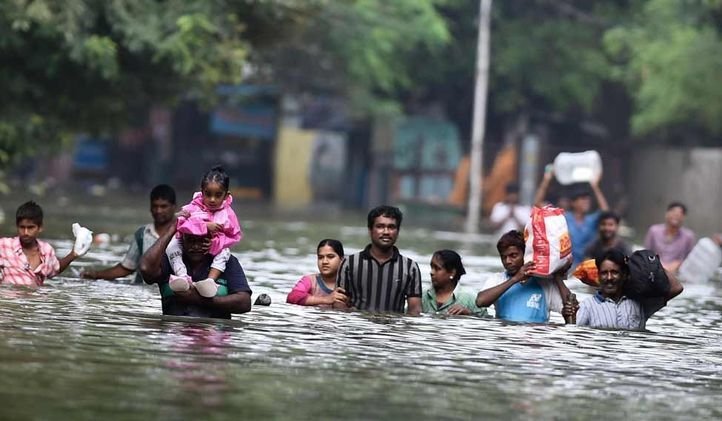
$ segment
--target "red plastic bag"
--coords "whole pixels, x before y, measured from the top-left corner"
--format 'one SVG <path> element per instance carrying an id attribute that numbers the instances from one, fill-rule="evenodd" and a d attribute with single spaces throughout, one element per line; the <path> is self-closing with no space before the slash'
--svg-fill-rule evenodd
<path id="1" fill-rule="evenodd" d="M 525 228 L 524 234 L 526 243 L 524 261 L 528 262 L 533 261 L 535 265 L 532 275 L 543 277 L 547 277 L 570 262 L 572 258 L 571 253 L 571 242 L 563 209 L 546 206 L 542 208 L 536 207 L 532 209 L 530 221 Z"/>

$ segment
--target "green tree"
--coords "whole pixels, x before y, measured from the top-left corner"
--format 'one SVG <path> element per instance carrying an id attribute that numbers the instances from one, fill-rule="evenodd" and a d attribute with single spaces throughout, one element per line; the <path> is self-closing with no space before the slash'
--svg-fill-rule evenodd
<path id="1" fill-rule="evenodd" d="M 0 164 L 8 164 L 16 158 L 61 145 L 63 140 L 77 132 L 110 133 L 132 121 L 132 114 L 142 115 L 150 104 L 169 103 L 188 96 L 204 101 L 212 101 L 218 83 L 239 83 L 252 46 L 262 46 L 277 38 L 278 28 L 290 28 L 316 9 L 320 2 L 313 0 L 285 1 L 217 0 L 67 0 L 60 2 L 49 0 L 0 0 L 0 90 L 5 94 L 0 109 Z"/>
<path id="2" fill-rule="evenodd" d="M 414 73 L 430 63 L 416 61 L 414 54 L 418 49 L 433 51 L 442 49 L 450 39 L 446 20 L 439 14 L 438 6 L 449 0 L 337 0 L 324 2 L 317 12 L 287 36 L 283 43 L 257 53 L 259 68 L 268 70 L 259 72 L 293 92 L 326 93 L 343 96 L 351 103 L 353 110 L 362 115 L 377 113 L 385 114 L 399 112 L 401 95 L 405 90 L 416 89 Z"/>
<path id="3" fill-rule="evenodd" d="M 650 0 L 638 4 L 629 20 L 607 31 L 604 39 L 607 50 L 618 60 L 614 75 L 624 82 L 636 103 L 630 125 L 634 134 L 668 136 L 680 131 L 700 129 L 712 135 L 722 134 L 722 85 L 719 78 L 722 73 L 722 39 L 719 34 L 722 21 L 722 0 Z"/>
<path id="4" fill-rule="evenodd" d="M 605 29 L 624 11 L 613 2 L 572 2 L 551 0 L 530 0 L 526 1 L 498 1 L 493 4 L 489 93 L 489 125 L 492 132 L 510 129 L 526 116 L 553 117 L 557 120 L 589 118 L 599 111 L 599 98 L 610 78 L 611 66 L 602 46 L 602 39 Z M 424 63 L 414 72 L 413 91 L 407 94 L 416 102 L 439 101 L 451 119 L 457 123 L 468 136 L 473 96 L 478 10 L 478 2 L 451 0 L 439 5 L 439 12 L 445 20 L 452 36 L 446 48 L 418 51 L 414 61 Z"/>

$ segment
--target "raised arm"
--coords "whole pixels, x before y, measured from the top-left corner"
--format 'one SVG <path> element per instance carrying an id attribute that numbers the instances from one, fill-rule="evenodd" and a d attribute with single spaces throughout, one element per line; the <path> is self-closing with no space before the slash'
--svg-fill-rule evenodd
<path id="1" fill-rule="evenodd" d="M 539 186 L 535 195 L 534 201 L 534 205 L 538 207 L 542 207 L 545 200 L 549 185 L 551 181 L 554 176 L 553 168 L 548 164 L 543 176 L 542 180 Z"/>
<path id="2" fill-rule="evenodd" d="M 139 269 L 145 282 L 150 284 L 157 283 L 162 273 L 162 260 L 165 255 L 166 249 L 176 232 L 176 224 L 174 220 L 168 229 L 141 257 L 139 265 Z"/>
<path id="3" fill-rule="evenodd" d="M 666 295 L 666 300 L 669 300 L 679 295 L 685 289 L 677 277 L 674 272 L 665 269 L 665 273 L 667 274 L 669 280 L 670 286 L 670 290 L 667 296 Z"/>
<path id="4" fill-rule="evenodd" d="M 603 211 L 609 211 L 609 206 L 607 201 L 599 185 L 601 178 L 601 173 L 599 177 L 594 180 L 590 181 L 590 185 L 594 193 L 599 209 Z"/>
<path id="5" fill-rule="evenodd" d="M 71 249 L 71 251 L 63 258 L 59 260 L 59 266 L 58 273 L 62 273 L 70 264 L 73 261 L 79 257 L 79 256 L 75 251 Z"/>

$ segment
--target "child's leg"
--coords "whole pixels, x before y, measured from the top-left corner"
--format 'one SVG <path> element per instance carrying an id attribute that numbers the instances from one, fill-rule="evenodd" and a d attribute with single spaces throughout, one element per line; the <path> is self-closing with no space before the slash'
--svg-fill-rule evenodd
<path id="1" fill-rule="evenodd" d="M 230 248 L 223 248 L 214 258 L 208 276 L 216 281 L 225 270 L 227 262 L 231 255 Z"/>
<path id="2" fill-rule="evenodd" d="M 175 236 L 170 242 L 166 249 L 166 253 L 170 262 L 172 268 L 175 275 L 180 276 L 187 276 L 187 269 L 183 261 L 182 256 L 182 250 L 180 242 Z"/>

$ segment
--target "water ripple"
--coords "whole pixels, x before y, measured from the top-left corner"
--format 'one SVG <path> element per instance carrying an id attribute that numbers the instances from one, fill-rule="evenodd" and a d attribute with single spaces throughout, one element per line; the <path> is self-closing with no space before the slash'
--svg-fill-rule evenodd
<path id="1" fill-rule="evenodd" d="M 70 272 L 38 290 L 0 287 L 0 392 L 5 418 L 78 419 L 168 418 L 172 419 L 249 417 L 289 419 L 334 418 L 360 419 L 379 418 L 460 419 L 494 417 L 560 419 L 627 417 L 641 419 L 720 418 L 718 398 L 722 392 L 722 316 L 722 297 L 718 283 L 688 285 L 684 294 L 654 316 L 645 332 L 627 332 L 564 326 L 559 315 L 548 325 L 520 325 L 487 318 L 425 316 L 417 317 L 340 312 L 285 304 L 285 295 L 303 274 L 315 272 L 315 225 L 307 223 L 268 224 L 246 223 L 247 235 L 275 239 L 248 243 L 234 254 L 241 260 L 255 294 L 269 293 L 274 303 L 228 321 L 161 316 L 157 287 L 120 282 L 82 280 Z M 405 234 L 405 244 L 423 244 L 427 248 L 403 250 L 419 262 L 428 286 L 428 257 L 432 247 L 486 247 L 489 239 L 481 235 L 470 244 L 453 243 L 454 234 L 417 229 Z M 500 268 L 496 255 L 464 256 L 468 272 L 461 285 L 472 292 L 481 289 L 487 276 Z M 126 252 L 123 244 L 112 244 L 107 248 L 89 253 L 77 267 L 112 265 Z M 349 252 L 363 248 L 365 229 L 342 226 L 338 231 L 351 237 Z M 581 300 L 593 292 L 580 283 L 569 283 Z M 68 241 L 55 243 L 61 256 L 71 245 Z"/>

